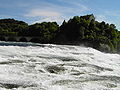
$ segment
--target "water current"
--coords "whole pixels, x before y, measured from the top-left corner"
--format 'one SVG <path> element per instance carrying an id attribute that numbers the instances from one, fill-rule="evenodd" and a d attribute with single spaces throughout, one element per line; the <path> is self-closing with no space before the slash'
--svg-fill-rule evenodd
<path id="1" fill-rule="evenodd" d="M 89 47 L 80 46 L 66 45 L 45 44 L 30 43 L 4 42 L 0 42 L 0 90 L 120 90 L 120 55 L 116 54 L 114 54 L 104 53 Z"/>

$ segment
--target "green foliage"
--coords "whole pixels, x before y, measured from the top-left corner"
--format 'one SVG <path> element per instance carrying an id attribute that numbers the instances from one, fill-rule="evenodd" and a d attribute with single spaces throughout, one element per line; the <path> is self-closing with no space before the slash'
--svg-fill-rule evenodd
<path id="1" fill-rule="evenodd" d="M 29 26 L 28 32 L 27 35 L 30 36 L 36 36 L 40 37 L 42 43 L 48 43 L 53 42 L 54 39 L 56 35 L 57 30 L 59 30 L 59 27 L 56 22 L 43 22 L 41 23 L 37 23 Z"/>
<path id="2" fill-rule="evenodd" d="M 120 31 L 117 30 L 115 25 L 114 24 L 110 24 L 106 23 L 103 21 L 101 22 L 95 21 L 95 18 L 93 14 L 89 14 L 91 15 L 79 16 L 75 16 L 66 22 L 65 19 L 63 22 L 61 26 L 59 28 L 59 25 L 55 22 L 46 22 L 38 23 L 30 25 L 29 25 L 26 23 L 25 22 L 12 19 L 0 19 L 0 36 L 27 36 L 38 37 L 40 38 L 40 43 L 56 43 L 63 44 L 71 43 L 73 44 L 86 42 L 90 43 L 87 45 L 92 44 L 89 46 L 91 46 L 97 49 L 102 50 L 107 50 L 113 52 L 120 52 Z M 38 42 L 39 40 L 37 41 L 32 40 L 35 42 Z"/>
<path id="3" fill-rule="evenodd" d="M 22 21 L 20 21 L 12 19 L 1 19 L 0 22 L 0 35 L 10 35 L 14 36 L 15 34 L 15 36 L 19 34 L 18 33 L 24 30 L 26 30 L 26 29 L 28 26 L 28 24 Z"/>
<path id="4" fill-rule="evenodd" d="M 92 46 L 96 48 L 100 47 L 100 45 L 108 47 L 108 46 L 110 47 L 110 51 L 112 52 L 116 52 L 116 51 L 120 50 L 120 31 L 117 30 L 115 25 L 114 24 L 110 24 L 106 23 L 103 21 L 101 22 L 95 21 L 95 18 L 92 13 L 91 15 L 81 16 L 76 16 L 71 19 L 67 22 L 65 22 L 61 25 L 60 29 L 61 29 L 59 34 L 64 35 L 67 39 L 68 42 L 72 42 L 73 43 L 77 41 L 78 42 L 84 42 L 84 41 L 92 44 Z M 96 45 L 98 46 L 95 46 Z"/>

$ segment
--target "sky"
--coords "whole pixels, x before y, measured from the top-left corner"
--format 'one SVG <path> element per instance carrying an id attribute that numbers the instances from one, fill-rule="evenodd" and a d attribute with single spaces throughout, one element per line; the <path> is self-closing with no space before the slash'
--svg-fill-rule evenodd
<path id="1" fill-rule="evenodd" d="M 68 20 L 73 17 L 76 16 L 81 16 L 89 14 L 94 14 L 94 15 L 96 19 L 97 20 L 101 22 L 102 21 L 104 21 L 110 24 L 112 23 L 116 25 L 116 28 L 120 30 L 120 0 L 0 0 L 0 19 L 8 18 L 12 18 L 23 21 L 27 22 L 28 24 L 32 24 L 47 21 L 45 22 L 51 21 L 55 21 L 59 24 L 62 24 L 63 20 Z"/>

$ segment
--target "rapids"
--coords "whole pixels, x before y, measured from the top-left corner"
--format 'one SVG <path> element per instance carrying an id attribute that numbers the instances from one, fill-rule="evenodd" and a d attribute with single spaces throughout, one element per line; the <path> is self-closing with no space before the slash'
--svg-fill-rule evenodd
<path id="1" fill-rule="evenodd" d="M 114 54 L 104 53 L 89 47 L 79 46 L 65 45 L 45 44 L 24 43 L 10 42 L 0 42 L 0 90 L 120 90 L 120 55 L 116 54 Z"/>

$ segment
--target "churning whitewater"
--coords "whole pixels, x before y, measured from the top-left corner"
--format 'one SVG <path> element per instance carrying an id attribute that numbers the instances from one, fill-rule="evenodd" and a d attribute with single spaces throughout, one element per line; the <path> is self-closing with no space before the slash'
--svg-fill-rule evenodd
<path id="1" fill-rule="evenodd" d="M 116 54 L 112 54 L 104 53 L 89 47 L 77 46 L 63 45 L 43 44 L 24 43 L 8 42 L 0 42 L 0 90 L 120 90 L 120 55 Z"/>

